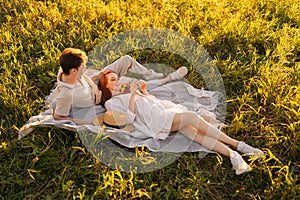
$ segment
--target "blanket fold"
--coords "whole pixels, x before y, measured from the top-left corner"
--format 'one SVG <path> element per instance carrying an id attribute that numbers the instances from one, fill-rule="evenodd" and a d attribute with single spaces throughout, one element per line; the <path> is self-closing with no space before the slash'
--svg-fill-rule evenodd
<path id="1" fill-rule="evenodd" d="M 53 117 L 53 109 L 50 104 L 48 109 L 36 116 L 31 117 L 29 120 L 20 130 L 18 139 L 21 139 L 30 133 L 35 126 L 50 125 L 60 128 L 77 132 L 86 147 L 91 146 L 92 141 L 98 138 L 100 132 L 102 138 L 107 137 L 119 144 L 128 148 L 141 147 L 147 147 L 150 151 L 157 152 L 168 152 L 172 153 L 191 152 L 211 152 L 199 144 L 190 140 L 178 132 L 171 134 L 166 140 L 156 140 L 152 138 L 136 138 L 129 132 L 108 128 L 105 129 L 101 126 L 97 126 L 87 125 L 79 126 L 68 120 L 55 120 Z M 201 89 L 197 89 L 185 82 L 181 81 L 177 81 L 151 89 L 149 93 L 160 99 L 168 100 L 182 105 L 188 108 L 188 110 L 197 112 L 201 116 L 211 117 L 213 125 L 219 128 L 224 127 L 224 122 L 225 104 L 224 95 L 219 92 L 212 91 L 208 91 Z M 84 109 L 72 108 L 72 116 L 84 119 L 93 119 L 97 115 L 104 113 L 104 108 L 97 106 L 87 109 L 95 111 L 91 112 Z M 54 89 L 49 96 L 50 96 L 52 100 L 56 98 L 56 92 Z M 88 141 L 84 136 L 88 134 L 90 138 Z"/>

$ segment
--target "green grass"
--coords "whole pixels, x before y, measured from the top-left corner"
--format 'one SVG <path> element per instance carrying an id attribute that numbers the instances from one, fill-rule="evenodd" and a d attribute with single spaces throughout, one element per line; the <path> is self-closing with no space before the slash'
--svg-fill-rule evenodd
<path id="1" fill-rule="evenodd" d="M 0 199 L 192 199 L 300 199 L 299 165 L 300 141 L 300 6 L 297 0 L 204 0 L 136 0 L 124 1 L 118 0 L 104 1 L 94 0 L 34 1 L 28 0 L 16 1 L 0 0 L 0 94 L 1 115 L 0 134 Z M 94 158 L 92 154 L 86 150 L 76 133 L 51 127 L 43 127 L 37 128 L 21 141 L 17 140 L 18 130 L 30 117 L 44 111 L 44 100 L 54 85 L 58 68 L 58 56 L 65 47 L 81 48 L 87 52 L 109 37 L 124 31 L 143 27 L 164 27 L 175 30 L 195 40 L 204 47 L 214 59 L 223 79 L 227 97 L 227 112 L 226 121 L 228 125 L 224 130 L 228 135 L 263 149 L 267 152 L 266 158 L 260 161 L 250 161 L 254 171 L 240 176 L 235 175 L 228 158 L 213 154 L 200 158 L 196 153 L 186 153 L 174 163 L 158 171 L 139 174 L 131 173 L 110 169 Z M 186 64 L 184 59 L 166 52 L 139 50 L 130 54 L 142 63 L 160 62 L 175 67 Z M 189 81 L 196 87 L 205 87 L 199 75 L 190 67 Z"/>

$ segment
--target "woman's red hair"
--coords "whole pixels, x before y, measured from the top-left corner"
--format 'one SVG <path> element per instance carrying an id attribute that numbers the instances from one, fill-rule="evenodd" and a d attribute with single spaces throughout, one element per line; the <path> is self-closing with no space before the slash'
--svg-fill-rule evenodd
<path id="1" fill-rule="evenodd" d="M 102 91 L 101 99 L 100 103 L 103 107 L 105 103 L 105 102 L 111 98 L 112 97 L 112 93 L 111 92 L 107 87 L 108 80 L 107 75 L 111 73 L 115 73 L 114 72 L 110 70 L 106 70 L 108 71 L 101 72 L 99 76 L 100 80 L 99 78 L 98 86 L 97 84 L 99 90 Z"/>

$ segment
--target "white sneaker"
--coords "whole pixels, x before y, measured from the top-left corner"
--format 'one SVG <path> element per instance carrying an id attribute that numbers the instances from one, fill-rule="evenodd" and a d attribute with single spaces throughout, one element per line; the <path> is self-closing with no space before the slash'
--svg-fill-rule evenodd
<path id="1" fill-rule="evenodd" d="M 236 174 L 239 175 L 244 173 L 247 172 L 251 171 L 252 169 L 243 159 L 240 154 L 239 155 L 236 151 L 232 151 L 230 154 L 230 158 L 233 168 L 234 169 Z"/>
<path id="2" fill-rule="evenodd" d="M 169 75 L 173 81 L 176 80 L 184 79 L 182 78 L 188 73 L 188 69 L 184 66 L 183 66 L 179 68 L 174 72 L 170 73 Z"/>
<path id="3" fill-rule="evenodd" d="M 163 73 L 158 73 L 151 69 L 150 70 L 149 69 L 150 73 L 149 75 L 144 75 L 144 77 L 146 80 L 159 79 L 163 78 Z"/>
<path id="4" fill-rule="evenodd" d="M 264 155 L 264 154 L 260 149 L 251 147 L 251 146 L 242 141 L 241 140 L 238 144 L 237 149 L 238 151 L 242 152 L 242 153 L 250 156 L 259 157 L 263 157 Z"/>

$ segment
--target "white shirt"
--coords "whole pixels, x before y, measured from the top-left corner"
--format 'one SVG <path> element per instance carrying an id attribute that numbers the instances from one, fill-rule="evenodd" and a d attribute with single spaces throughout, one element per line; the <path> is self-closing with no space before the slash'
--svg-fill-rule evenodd
<path id="1" fill-rule="evenodd" d="M 83 75 L 80 80 L 79 80 L 74 84 L 69 84 L 61 81 L 62 72 L 60 72 L 57 78 L 57 82 L 58 86 L 57 85 L 58 94 L 56 100 L 56 102 L 55 113 L 62 116 L 69 116 L 71 108 L 72 107 L 88 107 L 95 106 L 95 101 L 93 97 L 91 88 L 87 82 L 86 80 L 87 76 Z"/>
<path id="2" fill-rule="evenodd" d="M 109 99 L 105 104 L 105 108 L 108 110 L 116 110 L 127 114 L 127 124 L 133 124 L 138 131 L 131 132 L 132 136 L 139 138 L 144 138 L 151 137 L 155 139 L 163 139 L 167 138 L 170 132 L 174 116 L 177 113 L 181 113 L 187 111 L 185 107 L 167 100 L 160 100 L 151 95 L 137 95 L 134 97 L 135 105 L 135 113 L 133 113 L 128 109 L 130 94 L 120 94 Z"/>

